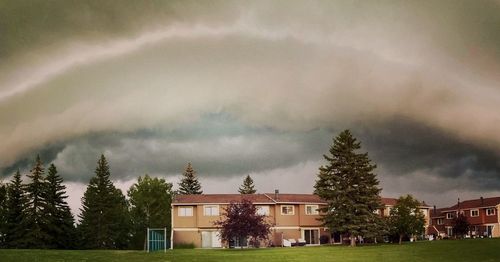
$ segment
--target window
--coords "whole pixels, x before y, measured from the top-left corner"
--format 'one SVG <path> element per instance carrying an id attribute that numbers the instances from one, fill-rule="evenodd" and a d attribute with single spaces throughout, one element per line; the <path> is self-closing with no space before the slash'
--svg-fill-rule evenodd
<path id="1" fill-rule="evenodd" d="M 473 210 L 472 211 L 471 209 L 470 214 L 471 217 L 475 217 L 479 216 L 479 210 L 477 209 Z"/>
<path id="2" fill-rule="evenodd" d="M 453 213 L 449 212 L 451 213 L 446 213 L 446 219 L 453 219 L 454 215 L 453 217 Z"/>
<path id="3" fill-rule="evenodd" d="M 258 215 L 261 215 L 268 216 L 270 211 L 269 206 L 256 206 L 256 210 Z"/>
<path id="4" fill-rule="evenodd" d="M 178 210 L 178 216 L 193 216 L 193 207 L 179 207 Z"/>
<path id="5" fill-rule="evenodd" d="M 493 208 L 487 208 L 486 211 L 486 215 L 489 216 L 495 215 L 495 209 Z"/>
<path id="6" fill-rule="evenodd" d="M 438 219 L 437 220 L 437 225 L 442 225 L 443 224 L 443 220 L 444 219 L 440 218 Z"/>
<path id="7" fill-rule="evenodd" d="M 217 205 L 205 205 L 204 208 L 204 216 L 218 216 L 219 214 L 219 206 Z"/>
<path id="8" fill-rule="evenodd" d="M 315 215 L 319 214 L 318 209 L 318 205 L 305 205 L 305 211 L 306 215 Z"/>
<path id="9" fill-rule="evenodd" d="M 294 215 L 294 206 L 290 205 L 282 205 L 281 208 L 281 214 L 284 215 Z"/>
<path id="10" fill-rule="evenodd" d="M 447 229 L 447 234 L 448 236 L 452 236 L 453 234 L 453 229 L 454 228 L 450 227 L 445 228 Z"/>

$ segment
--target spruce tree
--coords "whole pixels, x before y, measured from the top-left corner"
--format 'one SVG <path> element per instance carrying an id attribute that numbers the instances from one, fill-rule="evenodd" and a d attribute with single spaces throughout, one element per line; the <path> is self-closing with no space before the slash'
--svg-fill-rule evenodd
<path id="1" fill-rule="evenodd" d="M 46 182 L 44 175 L 44 168 L 39 156 L 38 154 L 35 163 L 29 174 L 26 176 L 30 179 L 29 183 L 25 186 L 27 200 L 27 204 L 25 210 L 25 216 L 22 223 L 26 228 L 26 234 L 22 242 L 23 242 L 26 247 L 33 248 L 46 248 L 52 237 L 47 232 L 47 226 L 48 222 L 45 213 L 47 210 L 47 203 L 45 195 Z"/>
<path id="2" fill-rule="evenodd" d="M 179 184 L 179 194 L 183 195 L 194 194 L 202 194 L 201 185 L 196 176 L 196 173 L 191 164 L 189 162 L 183 174 L 183 178 L 182 178 L 180 183 Z"/>
<path id="3" fill-rule="evenodd" d="M 4 184 L 0 182 L 0 248 L 6 246 L 6 241 L 5 241 L 7 226 L 7 186 Z"/>
<path id="4" fill-rule="evenodd" d="M 374 235 L 371 231 L 377 228 L 379 217 L 375 212 L 381 205 L 379 194 L 381 190 L 378 186 L 379 183 L 373 171 L 376 167 L 368 157 L 368 153 L 358 153 L 362 145 L 351 134 L 349 130 L 345 130 L 333 139 L 333 144 L 329 151 L 330 155 L 323 155 L 328 164 L 319 168 L 318 178 L 315 185 L 315 193 L 327 202 L 327 206 L 319 210 L 322 212 L 321 219 L 325 227 L 328 227 L 331 231 L 349 235 L 351 239 L 351 245 L 356 246 L 355 237 Z"/>
<path id="5" fill-rule="evenodd" d="M 6 247 L 13 248 L 23 248 L 22 240 L 23 240 L 26 233 L 26 229 L 20 222 L 25 220 L 24 217 L 24 209 L 26 205 L 26 200 L 22 183 L 20 171 L 18 170 L 14 175 L 12 179 L 7 188 L 7 207 L 6 222 L 5 239 Z"/>
<path id="6" fill-rule="evenodd" d="M 106 158 L 102 154 L 96 166 L 95 177 L 92 177 L 82 200 L 81 214 L 79 215 L 80 223 L 78 230 L 82 241 L 81 247 L 90 249 L 93 248 L 103 249 L 120 248 L 127 248 L 129 239 L 130 223 L 127 201 L 121 191 L 115 187 L 110 179 L 110 170 Z"/>
<path id="7" fill-rule="evenodd" d="M 47 230 L 51 238 L 51 242 L 47 243 L 48 247 L 62 249 L 75 248 L 74 244 L 76 235 L 75 234 L 74 219 L 71 213 L 71 211 L 65 199 L 68 197 L 66 193 L 66 186 L 62 184 L 64 179 L 60 176 L 59 176 L 55 165 L 52 163 L 48 169 L 48 174 L 46 178 L 46 197 L 47 207 L 46 214 L 48 223 L 47 224 Z"/>
<path id="8" fill-rule="evenodd" d="M 254 187 L 254 182 L 252 178 L 248 175 L 247 175 L 243 182 L 238 191 L 241 194 L 255 194 L 256 192 L 255 188 Z"/>

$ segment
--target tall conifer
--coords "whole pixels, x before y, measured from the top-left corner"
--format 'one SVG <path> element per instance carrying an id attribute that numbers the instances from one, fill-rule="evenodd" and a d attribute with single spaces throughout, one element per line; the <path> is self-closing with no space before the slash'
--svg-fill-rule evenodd
<path id="1" fill-rule="evenodd" d="M 44 167 L 38 154 L 35 163 L 33 167 L 28 175 L 29 181 L 25 186 L 27 202 L 25 210 L 26 214 L 22 223 L 26 230 L 26 234 L 22 241 L 27 248 L 47 248 L 47 243 L 51 241 L 51 237 L 47 232 L 47 226 L 48 222 L 45 213 L 47 210 L 47 203 L 45 193 L 46 182 L 44 175 Z"/>
<path id="2" fill-rule="evenodd" d="M 351 134 L 349 130 L 345 130 L 333 139 L 333 144 L 329 151 L 330 155 L 323 155 L 328 164 L 319 168 L 318 178 L 315 185 L 315 193 L 328 203 L 327 207 L 322 208 L 322 219 L 324 226 L 328 227 L 331 231 L 349 235 L 351 239 L 351 245 L 355 246 L 355 237 L 373 235 L 371 231 L 377 228 L 379 217 L 375 212 L 381 205 L 379 194 L 381 190 L 378 186 L 379 183 L 373 171 L 376 167 L 368 157 L 368 153 L 358 153 L 362 145 Z"/>
<path id="3" fill-rule="evenodd" d="M 202 194 L 201 185 L 196 176 L 196 172 L 193 168 L 190 162 L 188 164 L 183 174 L 183 178 L 182 178 L 180 183 L 179 184 L 179 194 L 185 195 L 190 194 Z"/>
<path id="4" fill-rule="evenodd" d="M 12 179 L 7 188 L 7 210 L 6 219 L 5 242 L 7 247 L 12 248 L 24 248 L 22 241 L 26 233 L 26 228 L 19 222 L 24 221 L 24 209 L 26 205 L 26 199 L 24 193 L 21 177 L 19 169 L 14 175 Z"/>
<path id="5" fill-rule="evenodd" d="M 63 249 L 76 247 L 74 245 L 76 235 L 75 234 L 74 220 L 69 207 L 66 201 L 67 196 L 66 191 L 66 186 L 62 184 L 64 179 L 60 176 L 59 176 L 55 165 L 52 163 L 48 169 L 48 174 L 46 178 L 46 192 L 47 210 L 46 214 L 48 223 L 47 228 L 48 232 L 51 237 L 51 240 L 48 244 L 49 247 Z"/>
<path id="6" fill-rule="evenodd" d="M 248 175 L 247 175 L 244 180 L 238 191 L 241 194 L 255 194 L 256 192 L 253 179 Z"/>
<path id="7" fill-rule="evenodd" d="M 82 200 L 81 214 L 79 216 L 81 224 L 78 228 L 82 243 L 82 248 L 97 248 L 101 249 L 124 248 L 128 247 L 130 224 L 127 201 L 121 191 L 115 187 L 110 179 L 110 172 L 107 160 L 102 154 L 96 166 L 95 177 L 92 177 Z"/>

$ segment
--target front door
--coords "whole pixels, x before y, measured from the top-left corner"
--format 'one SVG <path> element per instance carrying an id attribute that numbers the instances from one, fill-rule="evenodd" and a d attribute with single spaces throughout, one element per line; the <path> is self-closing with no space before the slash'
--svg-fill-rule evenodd
<path id="1" fill-rule="evenodd" d="M 304 237 L 307 245 L 308 244 L 312 244 L 310 245 L 319 244 L 319 229 L 307 229 L 305 230 L 304 231 Z"/>

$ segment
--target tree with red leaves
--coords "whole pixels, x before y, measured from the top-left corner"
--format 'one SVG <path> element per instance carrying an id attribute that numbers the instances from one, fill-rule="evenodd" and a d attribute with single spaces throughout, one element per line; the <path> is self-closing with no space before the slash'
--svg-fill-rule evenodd
<path id="1" fill-rule="evenodd" d="M 228 244 L 236 239 L 245 239 L 251 238 L 251 241 L 256 247 L 259 241 L 268 239 L 271 225 L 266 220 L 266 216 L 257 214 L 257 209 L 250 200 L 244 199 L 240 202 L 232 202 L 225 208 L 220 220 L 213 222 L 215 226 L 220 228 L 220 238 Z"/>

